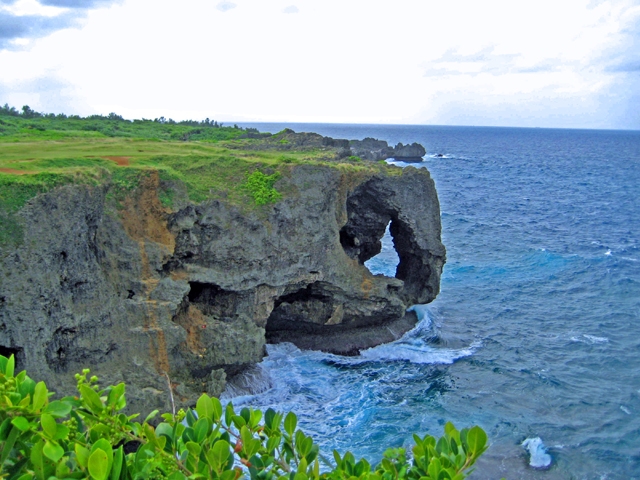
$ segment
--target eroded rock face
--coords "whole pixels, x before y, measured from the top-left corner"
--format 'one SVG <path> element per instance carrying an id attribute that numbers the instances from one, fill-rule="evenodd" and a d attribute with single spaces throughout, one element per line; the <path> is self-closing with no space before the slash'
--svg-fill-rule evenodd
<path id="1" fill-rule="evenodd" d="M 415 324 L 415 316 L 404 313 L 409 304 L 430 302 L 437 294 L 446 252 L 440 241 L 439 207 L 434 185 L 426 170 L 407 168 L 398 176 L 358 176 L 329 167 L 297 166 L 280 186 L 291 193 L 264 213 L 244 213 L 215 200 L 198 205 L 186 204 L 175 212 L 164 211 L 157 198 L 158 176 L 152 173 L 117 213 L 106 200 L 108 187 L 66 186 L 35 198 L 22 211 L 26 236 L 23 245 L 0 252 L 0 354 L 16 353 L 19 365 L 36 378 L 45 379 L 58 393 L 72 393 L 75 382 L 72 375 L 87 366 L 106 383 L 127 382 L 130 409 L 140 411 L 169 407 L 170 388 L 178 405 L 192 404 L 203 391 L 219 395 L 227 379 L 263 359 L 265 342 L 291 341 L 299 346 L 346 354 L 396 339 Z M 396 278 L 372 275 L 362 263 L 380 251 L 380 240 L 388 222 L 400 260 Z"/>
<path id="2" fill-rule="evenodd" d="M 426 152 L 425 148 L 421 145 L 415 142 L 410 145 L 403 145 L 402 143 L 398 143 L 395 147 L 392 156 L 396 159 L 406 161 L 421 162 Z"/>

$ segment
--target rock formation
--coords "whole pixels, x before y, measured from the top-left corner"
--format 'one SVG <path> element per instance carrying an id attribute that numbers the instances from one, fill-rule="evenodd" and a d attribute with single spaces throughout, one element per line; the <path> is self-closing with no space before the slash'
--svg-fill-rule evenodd
<path id="1" fill-rule="evenodd" d="M 440 240 L 439 205 L 434 186 L 427 170 L 410 168 L 386 174 L 361 173 L 325 166 L 299 165 L 276 185 L 287 193 L 281 201 L 263 210 L 243 211 L 216 200 L 195 205 L 182 198 L 173 212 L 163 208 L 158 199 L 159 175 L 149 174 L 117 210 L 109 198 L 109 184 L 91 186 L 67 185 L 35 197 L 20 211 L 25 235 L 21 245 L 0 250 L 0 354 L 16 354 L 19 368 L 27 368 L 31 377 L 44 379 L 58 394 L 72 393 L 75 382 L 72 374 L 88 367 L 106 383 L 126 381 L 130 408 L 136 412 L 169 407 L 169 384 L 178 405 L 192 404 L 203 391 L 219 395 L 227 378 L 263 359 L 265 342 L 290 341 L 302 347 L 348 354 L 395 339 L 415 324 L 415 316 L 404 313 L 409 304 L 430 302 L 437 294 L 446 252 Z M 400 260 L 395 279 L 373 274 L 362 264 L 380 251 L 380 241 L 388 222 Z"/>
<path id="2" fill-rule="evenodd" d="M 392 158 L 404 161 L 420 162 L 427 151 L 422 145 L 415 143 L 406 146 L 399 142 L 395 147 L 390 147 L 386 141 L 368 137 L 361 140 L 354 140 L 336 139 L 329 137 L 325 137 L 316 133 L 309 133 L 305 132 L 297 133 L 287 128 L 275 135 L 246 133 L 244 138 L 260 139 L 248 147 L 256 149 L 289 150 L 323 150 L 327 152 L 327 160 L 338 160 L 352 155 L 368 161 L 377 161 Z M 243 144 L 243 149 L 248 146 Z"/>
<path id="3" fill-rule="evenodd" d="M 410 145 L 403 145 L 402 143 L 398 143 L 394 149 L 393 157 L 398 160 L 419 162 L 422 161 L 422 157 L 427 153 L 423 146 L 415 142 Z"/>

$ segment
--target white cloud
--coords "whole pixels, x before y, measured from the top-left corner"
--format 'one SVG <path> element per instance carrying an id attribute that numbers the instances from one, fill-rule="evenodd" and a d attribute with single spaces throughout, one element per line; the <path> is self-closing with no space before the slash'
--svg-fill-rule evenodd
<path id="1" fill-rule="evenodd" d="M 284 14 L 285 13 L 290 14 L 297 13 L 299 12 L 298 8 L 294 5 L 291 5 L 286 7 L 282 10 Z"/>
<path id="2" fill-rule="evenodd" d="M 219 11 L 225 12 L 236 7 L 237 6 L 235 3 L 228 1 L 225 0 L 218 3 L 216 7 Z"/>
<path id="3" fill-rule="evenodd" d="M 0 102 L 27 95 L 34 79 L 53 77 L 66 84 L 65 90 L 81 114 L 117 112 L 128 117 L 214 118 L 224 121 L 254 120 L 407 123 L 459 123 L 546 126 L 607 126 L 640 128 L 640 118 L 628 107 L 640 94 L 640 82 L 634 80 L 640 60 L 640 7 L 631 0 L 609 0 L 593 3 L 588 0 L 504 0 L 433 2 L 401 0 L 391 3 L 360 0 L 296 0 L 296 19 L 281 14 L 293 4 L 246 0 L 230 16 L 222 13 L 237 5 L 231 1 L 183 0 L 179 5 L 168 0 L 126 0 L 103 9 L 82 11 L 82 29 L 47 30 L 47 38 L 33 39 L 21 51 L 0 51 Z M 43 110 L 47 93 L 34 91 L 32 108 Z M 48 5 L 70 5 L 80 0 L 48 0 Z M 14 7 L 19 3 L 3 1 L 0 5 Z M 29 22 L 22 27 L 36 28 Z"/>

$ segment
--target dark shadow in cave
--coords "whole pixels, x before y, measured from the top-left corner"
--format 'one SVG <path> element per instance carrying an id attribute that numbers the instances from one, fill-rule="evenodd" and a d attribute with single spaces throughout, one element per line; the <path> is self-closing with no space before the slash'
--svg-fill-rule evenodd
<path id="1" fill-rule="evenodd" d="M 190 290 L 188 294 L 188 301 L 192 304 L 196 304 L 203 314 L 212 316 L 221 320 L 235 318 L 239 297 L 236 292 L 228 291 L 213 283 L 190 282 Z"/>
<path id="2" fill-rule="evenodd" d="M 279 297 L 274 304 L 274 308 L 267 321 L 266 328 L 267 341 L 269 338 L 269 333 L 275 331 L 294 331 L 308 333 L 315 333 L 321 330 L 323 326 L 333 313 L 331 298 L 321 292 L 320 283 L 314 282 L 298 290 Z"/>

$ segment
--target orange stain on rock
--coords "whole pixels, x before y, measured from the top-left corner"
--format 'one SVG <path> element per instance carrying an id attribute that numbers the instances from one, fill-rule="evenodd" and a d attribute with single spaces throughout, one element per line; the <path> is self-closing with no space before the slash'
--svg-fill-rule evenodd
<path id="1" fill-rule="evenodd" d="M 120 156 L 107 156 L 103 158 L 105 158 L 114 162 L 118 165 L 121 166 L 129 166 L 130 164 L 130 158 L 132 157 Z"/>

